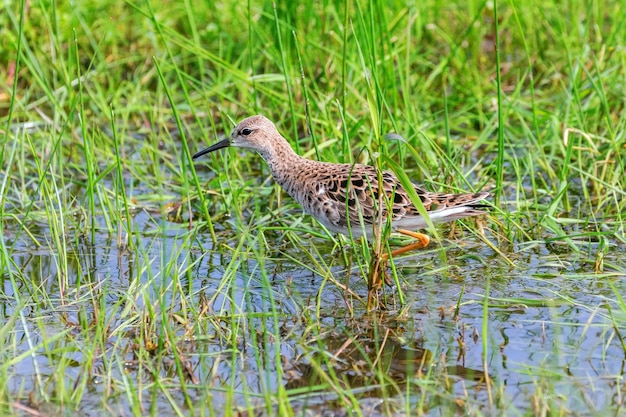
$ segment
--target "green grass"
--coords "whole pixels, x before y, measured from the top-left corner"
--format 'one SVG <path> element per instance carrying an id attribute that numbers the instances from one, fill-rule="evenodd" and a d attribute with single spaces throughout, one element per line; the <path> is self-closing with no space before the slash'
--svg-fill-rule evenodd
<path id="1" fill-rule="evenodd" d="M 4 2 L 0 20 L 0 141 L 1 292 L 0 411 L 3 415 L 91 412 L 115 415 L 234 415 L 234 411 L 298 416 L 306 406 L 369 416 L 373 407 L 381 414 L 618 415 L 623 408 L 623 371 L 612 365 L 623 360 L 626 194 L 625 19 L 620 2 L 360 2 L 206 2 Z M 439 191 L 489 190 L 495 208 L 486 219 L 461 221 L 432 230 L 437 237 L 428 249 L 397 261 L 389 270 L 401 287 L 382 294 L 389 311 L 365 312 L 368 245 L 330 235 L 274 184 L 260 156 L 227 149 L 194 164 L 190 155 L 232 131 L 233 123 L 258 112 L 273 120 L 298 153 L 317 160 L 369 163 Z"/>

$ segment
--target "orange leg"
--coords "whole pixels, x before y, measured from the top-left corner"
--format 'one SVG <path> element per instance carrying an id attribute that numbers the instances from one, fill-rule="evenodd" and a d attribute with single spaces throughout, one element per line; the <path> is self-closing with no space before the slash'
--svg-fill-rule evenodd
<path id="1" fill-rule="evenodd" d="M 404 235 L 412 237 L 418 241 L 415 242 L 400 248 L 396 249 L 391 252 L 391 256 L 394 257 L 414 250 L 419 249 L 426 247 L 429 243 L 430 239 L 427 235 L 420 233 L 411 231 L 404 229 L 398 229 L 397 232 Z M 389 258 L 389 254 L 385 253 L 381 256 L 386 260 Z"/>
<path id="2" fill-rule="evenodd" d="M 393 283 L 387 273 L 386 265 L 391 255 L 393 257 L 418 249 L 426 247 L 429 243 L 430 239 L 427 235 L 403 229 L 398 229 L 396 232 L 416 239 L 416 242 L 410 244 L 392 251 L 391 254 L 385 252 L 379 256 L 375 255 L 372 259 L 370 264 L 368 280 L 368 286 L 369 290 L 368 295 L 368 310 L 374 301 L 373 297 L 382 284 L 383 278 L 386 284 L 390 285 Z"/>

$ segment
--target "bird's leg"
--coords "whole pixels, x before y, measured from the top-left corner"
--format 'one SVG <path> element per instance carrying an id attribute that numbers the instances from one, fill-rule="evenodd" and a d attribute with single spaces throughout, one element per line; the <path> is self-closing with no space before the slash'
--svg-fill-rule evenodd
<path id="1" fill-rule="evenodd" d="M 369 268 L 368 279 L 368 287 L 370 291 L 374 291 L 378 290 L 381 286 L 384 279 L 386 284 L 390 285 L 391 282 L 388 276 L 386 269 L 388 257 L 385 257 L 383 253 L 383 255 L 374 254 L 371 260 Z"/>
<path id="2" fill-rule="evenodd" d="M 400 248 L 396 249 L 391 252 L 391 258 L 414 250 L 419 249 L 426 247 L 429 243 L 430 239 L 427 235 L 420 233 L 411 231 L 404 229 L 399 229 L 395 232 L 411 237 L 412 237 L 418 241 L 412 243 Z M 386 261 L 390 256 L 387 252 L 381 255 Z"/>
<path id="3" fill-rule="evenodd" d="M 380 300 L 380 290 L 383 284 L 384 283 L 390 286 L 394 283 L 393 282 L 387 271 L 388 257 L 377 253 L 375 253 L 370 262 L 368 274 L 368 288 L 367 311 L 371 311 L 374 309 L 386 309 L 384 299 Z"/>
<path id="4" fill-rule="evenodd" d="M 383 281 L 388 285 L 393 284 L 387 272 L 387 263 L 390 257 L 396 256 L 418 249 L 426 247 L 430 243 L 430 238 L 424 234 L 403 229 L 398 229 L 396 232 L 416 239 L 416 242 L 410 244 L 392 251 L 390 254 L 386 252 L 381 254 L 374 254 L 370 263 L 368 281 L 369 294 L 368 295 L 368 305 L 370 304 L 372 296 L 380 287 Z"/>

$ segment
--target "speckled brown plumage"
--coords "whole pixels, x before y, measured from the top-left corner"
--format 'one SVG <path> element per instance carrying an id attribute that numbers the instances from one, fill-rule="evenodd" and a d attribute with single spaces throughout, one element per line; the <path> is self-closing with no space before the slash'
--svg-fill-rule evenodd
<path id="1" fill-rule="evenodd" d="M 240 122 L 228 138 L 194 155 L 194 159 L 207 153 L 229 146 L 253 149 L 259 153 L 268 164 L 275 180 L 310 214 L 331 231 L 358 236 L 371 234 L 372 226 L 377 219 L 378 207 L 382 209 L 382 218 L 386 219 L 390 213 L 393 229 L 420 229 L 426 227 L 426 223 L 397 178 L 392 172 L 383 170 L 380 183 L 375 167 L 358 164 L 338 164 L 308 160 L 296 154 L 271 121 L 262 116 L 252 116 Z M 414 184 L 415 191 L 433 222 L 444 222 L 484 213 L 481 209 L 481 203 L 489 194 L 485 192 L 460 194 L 432 193 Z"/>

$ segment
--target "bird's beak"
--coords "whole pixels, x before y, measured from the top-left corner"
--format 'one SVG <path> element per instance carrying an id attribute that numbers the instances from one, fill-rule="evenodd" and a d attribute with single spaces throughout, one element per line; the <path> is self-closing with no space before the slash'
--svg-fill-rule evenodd
<path id="1" fill-rule="evenodd" d="M 206 154 L 223 148 L 228 147 L 231 145 L 230 140 L 231 139 L 227 138 L 203 150 L 196 153 L 192 156 L 192 159 L 196 159 Z"/>

